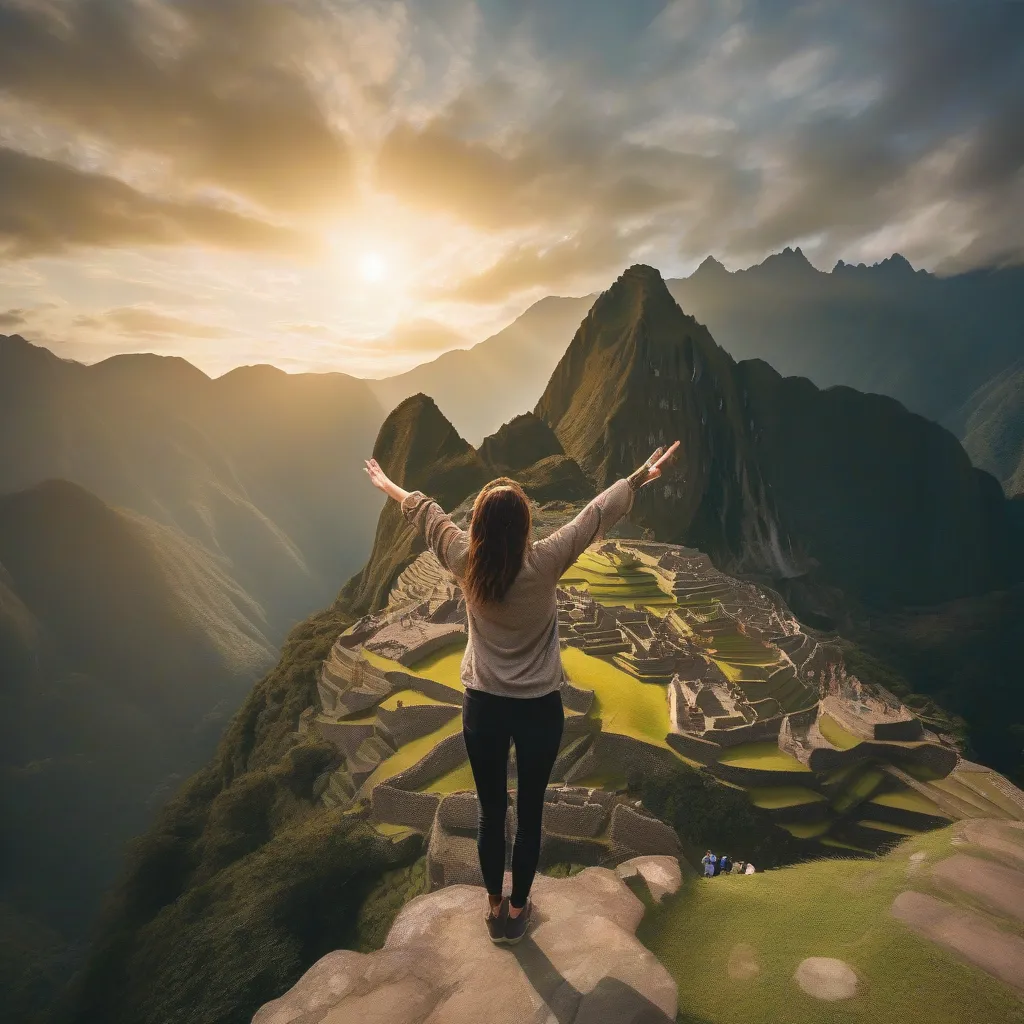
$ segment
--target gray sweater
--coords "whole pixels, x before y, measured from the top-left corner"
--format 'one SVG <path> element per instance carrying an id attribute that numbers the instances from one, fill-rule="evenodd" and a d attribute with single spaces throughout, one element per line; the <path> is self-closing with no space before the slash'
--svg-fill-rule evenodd
<path id="1" fill-rule="evenodd" d="M 559 688 L 563 678 L 557 629 L 556 582 L 590 544 L 597 540 L 632 508 L 633 490 L 628 480 L 621 479 L 595 498 L 570 522 L 542 540 L 527 545 L 522 567 L 502 602 L 478 604 L 467 600 L 468 640 L 460 671 L 463 685 L 499 695 L 526 698 L 539 697 Z M 469 545 L 467 532 L 457 527 L 437 503 L 420 492 L 413 492 L 402 503 L 403 516 L 417 527 L 442 566 L 460 581 L 466 570 Z"/>

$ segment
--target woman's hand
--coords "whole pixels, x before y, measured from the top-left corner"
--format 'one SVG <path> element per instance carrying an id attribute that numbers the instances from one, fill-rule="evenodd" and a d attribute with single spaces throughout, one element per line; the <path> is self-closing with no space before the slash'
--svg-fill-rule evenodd
<path id="1" fill-rule="evenodd" d="M 373 486 L 382 491 L 389 497 L 401 503 L 408 496 L 409 492 L 395 484 L 384 472 L 377 461 L 373 458 L 364 461 L 365 469 Z"/>
<path id="2" fill-rule="evenodd" d="M 680 440 L 676 440 L 667 450 L 662 447 L 658 448 L 645 463 L 628 478 L 630 485 L 635 491 L 659 478 L 662 474 L 662 468 L 674 455 L 680 444 Z"/>

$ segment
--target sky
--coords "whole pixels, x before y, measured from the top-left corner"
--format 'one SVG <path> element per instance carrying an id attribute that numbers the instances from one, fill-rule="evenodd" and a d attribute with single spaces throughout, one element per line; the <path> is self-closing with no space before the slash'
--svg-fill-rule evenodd
<path id="1" fill-rule="evenodd" d="M 688 274 L 710 253 L 735 270 L 795 244 L 823 271 L 839 260 L 872 263 L 899 250 L 915 265 L 941 273 L 1024 260 L 1024 3 L 1017 0 L 871 0 L 791 3 L 786 0 L 418 0 L 356 3 L 343 0 L 0 0 L 0 333 L 16 333 L 86 363 L 131 350 L 181 355 L 213 375 L 245 363 L 271 362 L 287 370 L 339 370 L 361 376 L 385 376 L 485 338 L 544 295 L 600 291 L 631 263 L 650 263 L 667 277 Z"/>

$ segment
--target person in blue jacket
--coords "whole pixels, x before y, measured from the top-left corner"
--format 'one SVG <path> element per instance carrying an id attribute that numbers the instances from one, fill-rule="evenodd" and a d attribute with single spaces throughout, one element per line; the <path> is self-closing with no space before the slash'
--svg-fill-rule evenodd
<path id="1" fill-rule="evenodd" d="M 704 873 L 705 877 L 710 878 L 714 876 L 717 862 L 717 856 L 708 850 L 702 860 L 702 864 L 704 868 Z"/>

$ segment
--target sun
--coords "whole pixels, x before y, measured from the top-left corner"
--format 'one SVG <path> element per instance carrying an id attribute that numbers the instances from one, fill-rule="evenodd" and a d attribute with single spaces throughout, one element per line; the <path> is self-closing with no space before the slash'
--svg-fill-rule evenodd
<path id="1" fill-rule="evenodd" d="M 363 280 L 369 283 L 379 283 L 386 277 L 387 267 L 384 258 L 377 252 L 370 251 L 362 254 L 358 263 L 359 274 Z"/>

